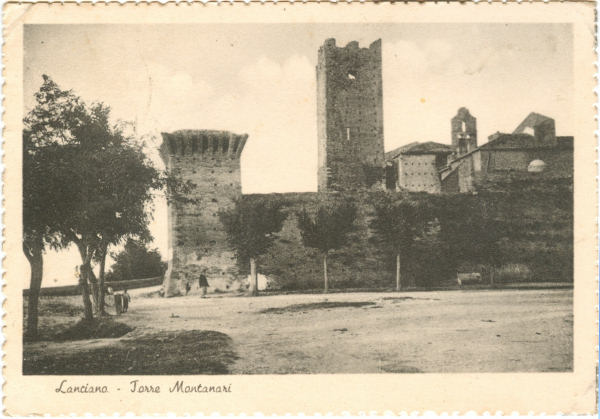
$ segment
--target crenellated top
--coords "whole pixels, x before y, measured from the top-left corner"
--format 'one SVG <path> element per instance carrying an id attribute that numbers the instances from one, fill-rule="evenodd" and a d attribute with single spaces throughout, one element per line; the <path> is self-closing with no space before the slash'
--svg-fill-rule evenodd
<path id="1" fill-rule="evenodd" d="M 239 159 L 248 137 L 248 134 L 236 134 L 226 131 L 204 130 L 180 130 L 172 133 L 161 133 L 163 140 L 160 149 L 161 158 L 166 161 L 169 156 L 197 156 L 201 158 Z"/>
<path id="2" fill-rule="evenodd" d="M 325 51 L 352 51 L 356 52 L 360 51 L 363 52 L 374 53 L 375 55 L 380 54 L 381 50 L 381 39 L 376 40 L 367 47 L 360 47 L 358 41 L 352 41 L 348 43 L 345 47 L 337 47 L 335 38 L 330 38 L 325 40 L 324 44 L 318 50 L 322 53 Z"/>

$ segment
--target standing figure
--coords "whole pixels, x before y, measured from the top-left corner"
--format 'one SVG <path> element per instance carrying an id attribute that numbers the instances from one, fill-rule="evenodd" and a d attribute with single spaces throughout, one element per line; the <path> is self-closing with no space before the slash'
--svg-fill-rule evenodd
<path id="1" fill-rule="evenodd" d="M 209 286 L 205 272 L 207 271 L 203 270 L 199 277 L 199 288 L 203 289 L 202 290 L 202 298 L 206 298 L 207 289 Z"/>
<path id="2" fill-rule="evenodd" d="M 108 306 L 112 306 L 114 302 L 114 291 L 112 287 L 110 286 L 109 285 L 106 289 L 104 298 L 105 300 L 105 305 Z"/>
<path id="3" fill-rule="evenodd" d="M 121 294 L 115 293 L 114 296 L 115 307 L 116 315 L 120 315 L 122 313 L 123 307 L 123 297 Z"/>
<path id="4" fill-rule="evenodd" d="M 191 286 L 190 281 L 186 281 L 185 288 L 186 292 L 186 296 L 188 294 L 191 288 Z"/>
<path id="5" fill-rule="evenodd" d="M 122 294 L 123 306 L 123 311 L 126 312 L 128 311 L 128 306 L 131 299 L 130 295 L 127 293 L 127 289 L 124 289 L 123 296 Z"/>

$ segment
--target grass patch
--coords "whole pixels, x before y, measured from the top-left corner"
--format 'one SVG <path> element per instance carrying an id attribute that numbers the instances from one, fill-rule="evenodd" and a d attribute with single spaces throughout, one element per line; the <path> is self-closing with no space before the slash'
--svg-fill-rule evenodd
<path id="1" fill-rule="evenodd" d="M 176 375 L 203 374 L 228 374 L 228 366 L 237 359 L 231 338 L 221 332 L 192 330 L 188 331 L 162 332 L 129 340 L 124 340 L 115 345 L 101 347 L 85 351 L 80 351 L 54 356 L 35 356 L 24 352 L 23 367 L 23 374 L 30 375 Z"/>
<path id="2" fill-rule="evenodd" d="M 114 321 L 111 317 L 101 317 L 90 320 L 82 319 L 73 325 L 62 331 L 57 334 L 54 340 L 60 341 L 92 339 L 101 338 L 115 338 L 123 336 L 134 329 L 125 324 Z"/>
<path id="3" fill-rule="evenodd" d="M 63 297 L 40 297 L 38 305 L 38 315 L 41 317 L 48 316 L 58 316 L 75 317 L 83 315 L 83 308 L 81 304 L 77 305 Z M 28 298 L 24 298 L 23 305 L 23 318 L 25 321 L 28 307 Z"/>
<path id="4" fill-rule="evenodd" d="M 258 312 L 265 314 L 281 314 L 291 312 L 299 312 L 311 310 L 328 309 L 336 308 L 353 307 L 360 307 L 372 305 L 375 305 L 375 302 L 320 302 L 316 303 L 296 304 L 283 307 L 276 307 L 264 309 Z"/>
<path id="5" fill-rule="evenodd" d="M 76 306 L 66 302 L 56 301 L 46 301 L 42 300 L 40 303 L 38 310 L 39 310 L 39 316 L 46 316 L 59 315 L 75 317 L 83 314 L 83 308 L 80 306 Z"/>

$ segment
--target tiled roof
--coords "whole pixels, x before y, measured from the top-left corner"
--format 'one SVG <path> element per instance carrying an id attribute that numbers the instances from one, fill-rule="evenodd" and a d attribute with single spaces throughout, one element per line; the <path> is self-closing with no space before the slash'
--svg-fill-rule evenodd
<path id="1" fill-rule="evenodd" d="M 490 141 L 487 143 L 480 146 L 481 149 L 496 149 L 500 148 L 505 149 L 513 149 L 536 148 L 540 147 L 539 141 L 533 136 L 529 134 L 515 134 L 497 133 L 490 137 Z"/>
<path id="2" fill-rule="evenodd" d="M 397 157 L 401 154 L 451 154 L 455 149 L 449 145 L 435 142 L 427 142 L 421 143 L 417 142 L 413 142 L 404 146 L 399 147 L 385 154 L 386 160 L 391 160 Z"/>
<path id="3" fill-rule="evenodd" d="M 385 153 L 385 157 L 386 161 L 391 160 L 395 158 L 400 154 L 401 154 L 406 150 L 413 146 L 418 144 L 418 142 L 413 142 L 396 148 L 392 150 Z"/>

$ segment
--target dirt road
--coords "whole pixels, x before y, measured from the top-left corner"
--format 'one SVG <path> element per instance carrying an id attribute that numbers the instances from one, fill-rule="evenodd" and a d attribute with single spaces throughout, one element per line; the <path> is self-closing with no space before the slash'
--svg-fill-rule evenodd
<path id="1" fill-rule="evenodd" d="M 134 298 L 129 313 L 117 319 L 136 328 L 121 340 L 159 331 L 194 330 L 214 330 L 231 337 L 238 358 L 228 369 L 233 374 L 324 373 L 493 372 L 520 371 L 567 371 L 572 369 L 573 344 L 572 290 L 558 290 L 499 290 L 392 293 L 356 293 L 317 295 L 287 295 L 255 297 L 212 296 L 206 299 L 193 296 L 166 299 L 156 298 Z M 80 342 L 46 344 L 44 351 L 82 350 L 88 344 Z M 89 345 L 99 345 L 97 339 Z"/>

